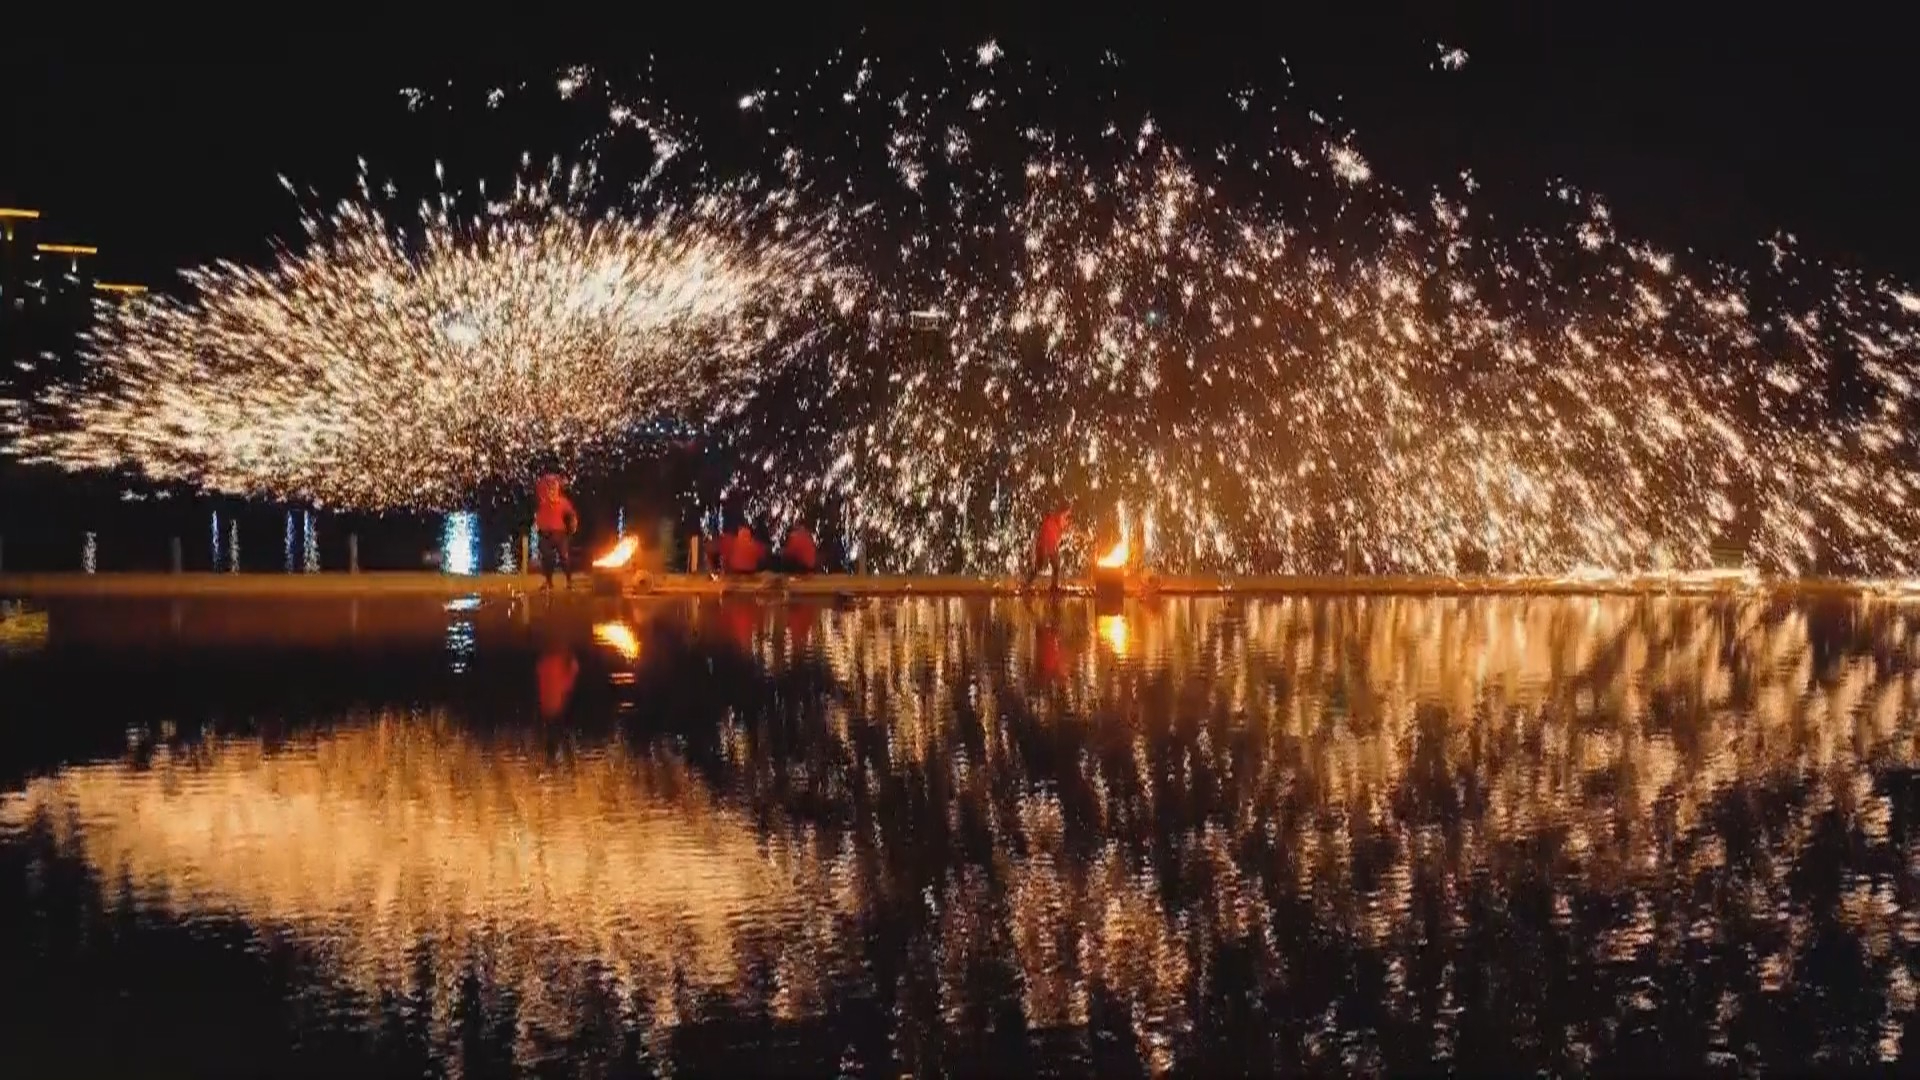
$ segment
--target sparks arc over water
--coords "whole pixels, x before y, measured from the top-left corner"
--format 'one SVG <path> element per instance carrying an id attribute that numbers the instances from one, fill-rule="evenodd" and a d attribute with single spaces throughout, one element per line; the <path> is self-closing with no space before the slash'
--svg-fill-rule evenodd
<path id="1" fill-rule="evenodd" d="M 90 382 L 47 394 L 17 435 L 22 457 L 78 469 L 136 465 L 151 479 L 365 509 L 456 506 L 487 484 L 512 484 L 545 467 L 578 468 L 609 449 L 632 421 L 690 406 L 727 408 L 746 350 L 760 356 L 794 344 L 784 328 L 829 282 L 819 248 L 806 240 L 753 238 L 755 208 L 744 200 L 709 195 L 639 217 L 589 215 L 565 201 L 560 181 L 522 183 L 508 198 L 462 218 L 445 202 L 420 208 L 417 235 L 391 224 L 370 192 L 308 225 L 309 243 L 263 270 L 222 263 L 187 273 L 190 298 L 106 308 L 88 343 L 99 363 Z"/>
<path id="2" fill-rule="evenodd" d="M 1630 235 L 1599 196 L 1558 180 L 1527 191 L 1485 190 L 1469 171 L 1433 190 L 1401 191 L 1379 176 L 1358 136 L 1281 92 L 1225 89 L 1206 125 L 1177 124 L 1101 82 L 1117 59 L 1066 75 L 990 44 L 929 66 L 841 55 L 729 97 L 726 116 L 702 117 L 654 91 L 650 74 L 573 70 L 525 87 L 407 97 L 416 110 L 490 108 L 524 98 L 605 118 L 581 152 L 602 191 L 699 193 L 718 175 L 758 194 L 757 211 L 834 240 L 832 303 L 786 304 L 777 334 L 723 320 L 734 362 L 687 385 L 716 445 L 740 465 L 701 501 L 781 522 L 802 516 L 837 527 L 888 569 L 1000 570 L 1020 562 L 1042 504 L 1065 496 L 1085 523 L 1142 525 L 1146 559 L 1166 569 L 1321 571 L 1345 565 L 1400 572 L 1625 570 L 1705 566 L 1723 545 L 1770 572 L 1910 575 L 1920 568 L 1913 421 L 1920 301 L 1905 285 L 1817 263 L 1786 233 L 1764 241 L 1748 264 L 1676 256 Z M 510 456 L 443 437 L 460 409 L 425 399 L 381 489 L 403 502 L 418 470 L 442 491 L 501 474 Z M 297 484 L 248 458 L 200 473 L 213 487 L 320 488 L 368 502 L 342 470 L 366 452 L 311 461 Z M 759 252 L 773 267 L 742 294 L 786 297 L 826 273 L 818 246 Z M 27 444 L 67 464 L 92 464 L 115 437 L 116 412 L 83 412 L 74 438 Z M 277 303 L 309 313 L 330 303 L 291 276 L 271 286 Z M 500 417 L 509 448 L 552 442 L 544 420 Z M 623 407 L 582 389 L 578 441 Z M 1431 77 L 1443 81 L 1467 63 L 1465 51 L 1442 48 Z M 154 444 L 125 455 L 152 468 L 174 455 Z M 676 372 L 692 361 L 667 346 L 650 353 Z M 176 373 L 154 380 L 163 400 L 183 385 Z M 588 363 L 580 387 L 606 376 Z"/>
<path id="3" fill-rule="evenodd" d="M 1771 572 L 1913 573 L 1915 458 L 1909 440 L 1920 299 L 1903 286 L 1813 262 L 1786 233 L 1767 240 L 1750 267 L 1678 258 L 1620 230 L 1603 198 L 1563 182 L 1495 196 L 1464 171 L 1448 186 L 1409 195 L 1378 178 L 1355 134 L 1281 94 L 1224 92 L 1204 138 L 1183 140 L 1092 72 L 1021 61 L 990 41 L 972 53 L 917 67 L 845 55 L 741 93 L 736 109 L 763 136 L 759 175 L 800 195 L 852 234 L 867 284 L 789 392 L 761 395 L 722 432 L 746 463 L 716 500 L 771 519 L 832 519 L 892 568 L 1001 570 L 1019 564 L 1043 504 L 1061 496 L 1108 528 L 1121 516 L 1142 527 L 1149 561 L 1172 569 L 1457 571 L 1468 566 L 1533 573 L 1705 566 L 1724 545 Z M 615 163 L 623 139 L 682 152 L 699 138 L 660 132 L 686 121 L 649 88 L 649 78 L 571 70 L 554 83 L 565 102 L 609 117 L 590 152 Z M 1440 48 L 1434 79 L 1465 66 L 1464 50 Z M 1072 128 L 1056 121 L 1091 109 L 1098 119 Z"/>

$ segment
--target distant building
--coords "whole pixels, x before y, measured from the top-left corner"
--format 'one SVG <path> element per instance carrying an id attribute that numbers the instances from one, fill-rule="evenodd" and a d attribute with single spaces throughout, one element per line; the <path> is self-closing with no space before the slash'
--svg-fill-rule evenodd
<path id="1" fill-rule="evenodd" d="M 55 323 L 65 318 L 87 319 L 96 299 L 124 299 L 146 292 L 144 285 L 97 281 L 94 268 L 100 248 L 88 244 L 49 239 L 40 210 L 0 206 L 0 318 L 15 316 L 50 317 Z"/>
<path id="2" fill-rule="evenodd" d="M 127 302 L 146 291 L 143 285 L 95 280 L 98 247 L 49 237 L 40 210 L 0 206 L 0 383 L 37 385 L 67 369 L 77 358 L 78 335 L 88 327 L 99 301 Z"/>
<path id="3" fill-rule="evenodd" d="M 64 243 L 36 243 L 34 250 L 34 279 L 30 285 L 38 292 L 40 301 L 52 314 L 62 314 L 84 321 L 91 312 L 93 297 L 93 258 L 98 255 L 98 248 L 91 245 Z"/>
<path id="4" fill-rule="evenodd" d="M 92 288 L 96 297 L 115 301 L 124 304 L 146 293 L 149 289 L 144 285 L 128 283 L 93 281 Z"/>
<path id="5" fill-rule="evenodd" d="M 40 211 L 20 208 L 0 207 L 0 314 L 23 308 L 27 302 L 23 282 L 32 260 L 32 226 L 40 217 Z"/>

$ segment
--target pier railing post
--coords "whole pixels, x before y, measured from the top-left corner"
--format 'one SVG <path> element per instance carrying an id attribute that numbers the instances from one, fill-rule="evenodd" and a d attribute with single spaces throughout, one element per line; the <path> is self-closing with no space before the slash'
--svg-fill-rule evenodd
<path id="1" fill-rule="evenodd" d="M 172 573 L 179 574 L 183 572 L 183 550 L 181 538 L 176 536 L 170 539 L 170 565 Z"/>
<path id="2" fill-rule="evenodd" d="M 356 532 L 348 536 L 348 573 L 358 573 L 360 569 L 358 537 Z"/>
<path id="3" fill-rule="evenodd" d="M 862 544 L 856 557 L 856 576 L 865 577 L 867 574 L 867 558 L 865 546 L 866 545 Z"/>
<path id="4" fill-rule="evenodd" d="M 700 554 L 701 538 L 699 534 L 693 534 L 689 538 L 687 573 L 691 575 L 699 574 L 700 569 Z"/>
<path id="5" fill-rule="evenodd" d="M 522 574 L 532 574 L 534 569 L 531 563 L 531 551 L 530 534 L 522 532 L 518 537 L 519 555 L 519 569 Z"/>

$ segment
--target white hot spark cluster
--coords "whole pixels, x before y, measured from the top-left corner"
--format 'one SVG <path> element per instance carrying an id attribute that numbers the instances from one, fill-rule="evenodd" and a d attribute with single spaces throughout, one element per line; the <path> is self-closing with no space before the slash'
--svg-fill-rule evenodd
<path id="1" fill-rule="evenodd" d="M 586 468 L 636 422 L 686 408 L 726 408 L 751 366 L 777 348 L 806 306 L 834 289 L 824 246 L 794 233 L 757 239 L 759 206 L 737 199 L 707 196 L 643 216 L 592 216 L 553 195 L 555 184 L 522 183 L 509 198 L 462 217 L 448 201 L 422 208 L 413 231 L 394 226 L 369 194 L 308 222 L 308 242 L 262 270 L 223 262 L 186 273 L 187 297 L 105 307 L 87 342 L 95 362 L 84 383 L 57 387 L 12 409 L 14 451 L 25 459 L 76 469 L 136 468 L 151 480 L 360 509 L 454 506 L 490 485 L 515 486 L 542 468 Z"/>

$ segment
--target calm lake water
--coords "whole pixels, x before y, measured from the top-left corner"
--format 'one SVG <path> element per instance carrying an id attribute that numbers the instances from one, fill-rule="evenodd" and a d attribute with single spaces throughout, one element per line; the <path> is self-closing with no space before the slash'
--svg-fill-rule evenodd
<path id="1" fill-rule="evenodd" d="M 14 994 L 0 1010 L 6 1076 L 291 1073 L 323 1075 L 1074 1075 L 1834 1069 L 1912 1057 L 1920 941 L 1920 720 L 1915 716 L 1920 607 L 1728 599 L 1358 598 L 1137 603 L 904 601 L 849 608 L 728 602 L 187 603 L 55 608 L 43 627 L 0 634 L 0 965 Z"/>

